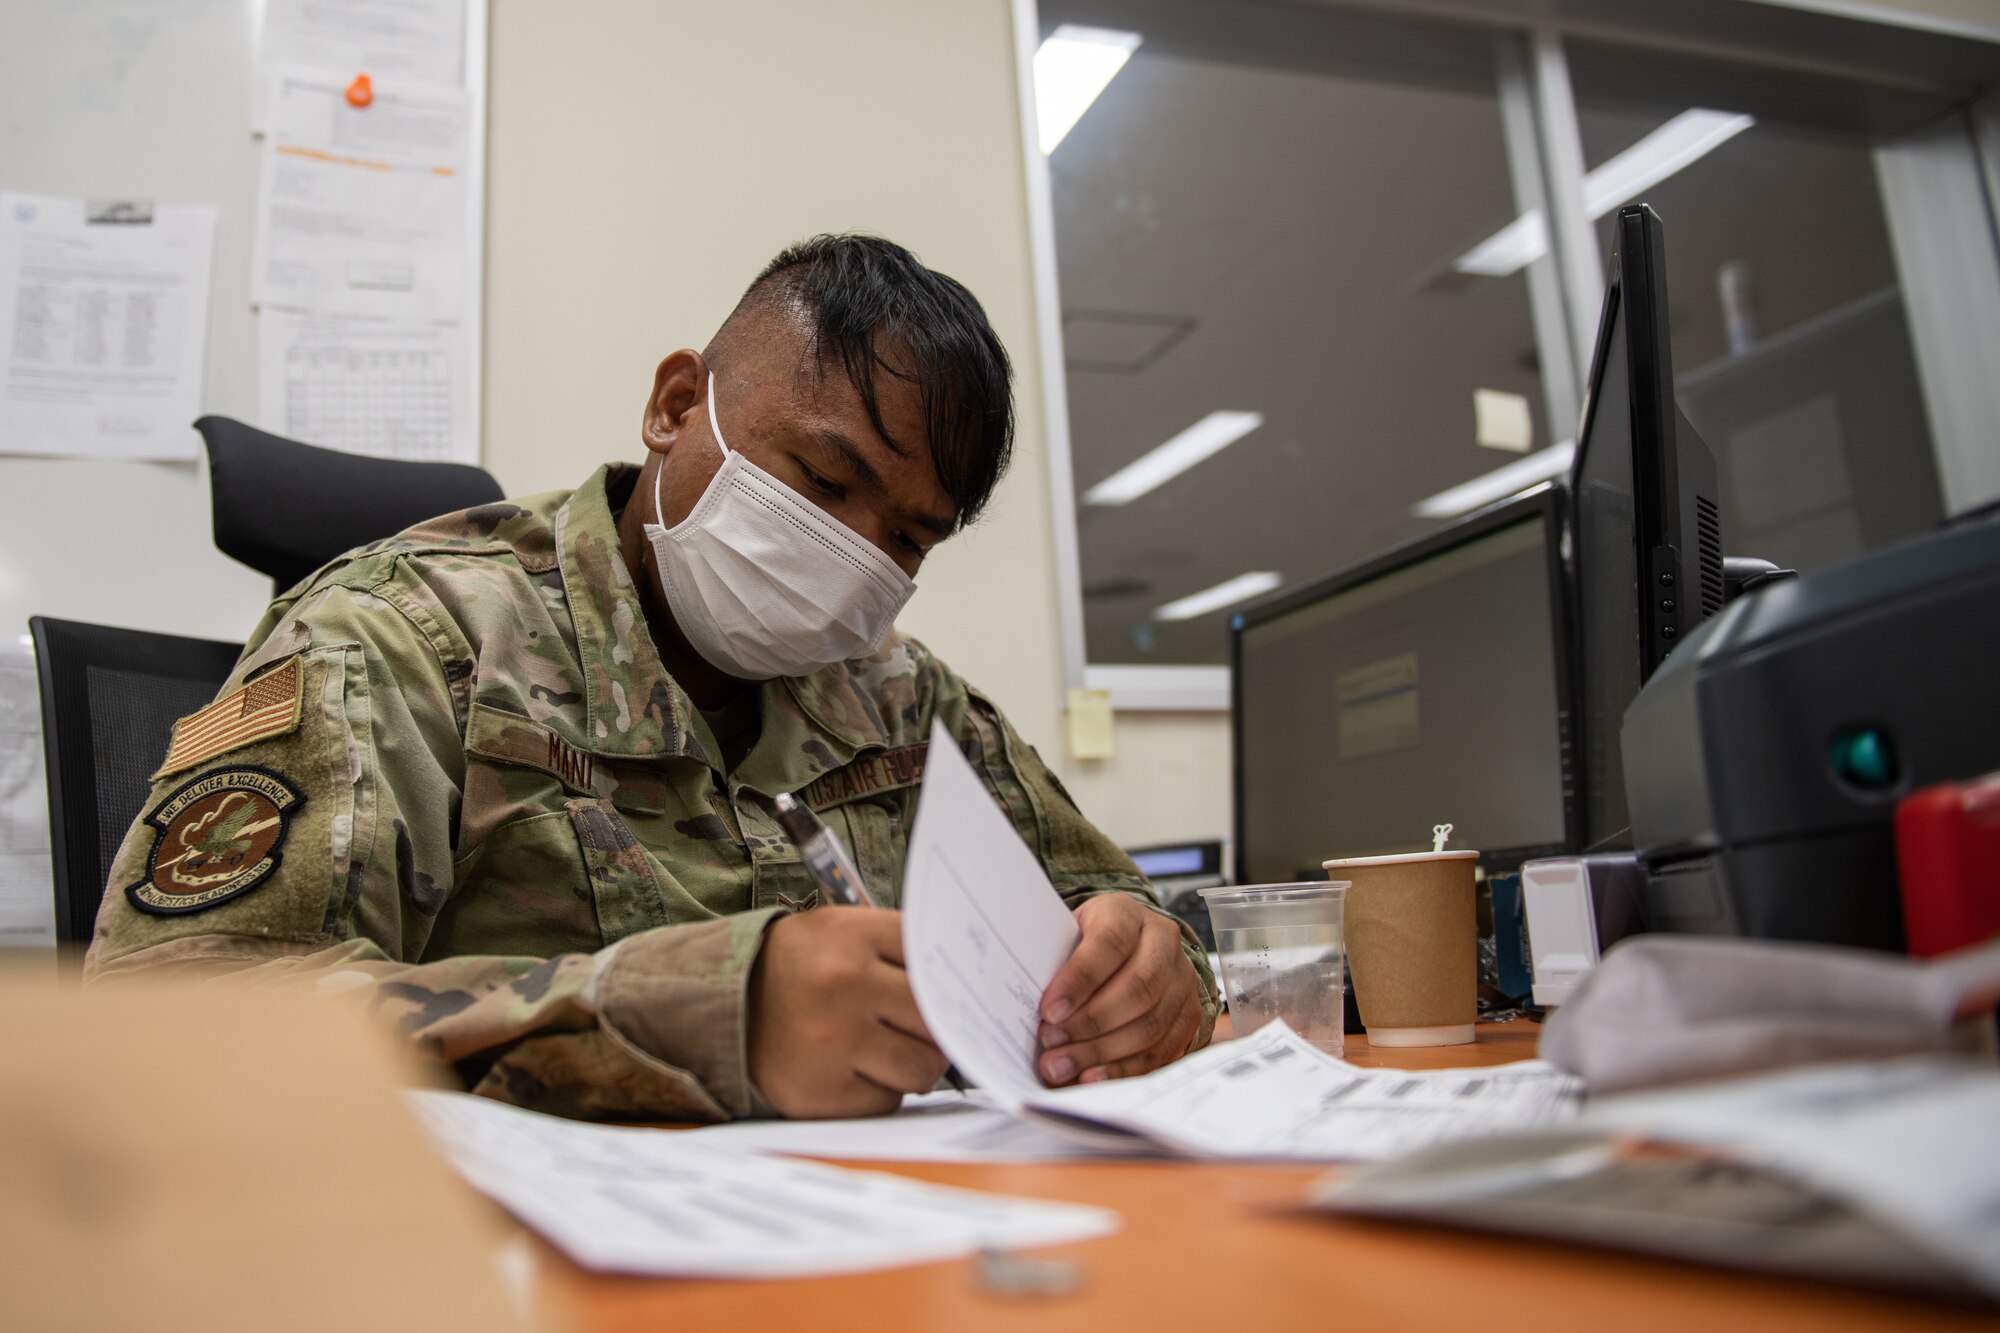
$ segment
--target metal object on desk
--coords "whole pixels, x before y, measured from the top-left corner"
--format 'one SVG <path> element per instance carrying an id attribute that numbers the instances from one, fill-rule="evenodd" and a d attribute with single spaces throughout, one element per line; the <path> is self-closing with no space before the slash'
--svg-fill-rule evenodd
<path id="1" fill-rule="evenodd" d="M 1082 1289 L 1083 1268 L 1073 1260 L 1024 1256 L 993 1248 L 980 1250 L 974 1261 L 977 1284 L 983 1293 L 1008 1298 L 1039 1298 L 1071 1295 Z"/>

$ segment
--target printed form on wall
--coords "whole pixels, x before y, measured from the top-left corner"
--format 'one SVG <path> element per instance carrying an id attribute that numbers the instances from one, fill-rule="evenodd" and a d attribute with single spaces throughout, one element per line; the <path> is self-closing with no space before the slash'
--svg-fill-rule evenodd
<path id="1" fill-rule="evenodd" d="M 290 70 L 274 82 L 259 208 L 254 295 L 261 305 L 259 421 L 266 429 L 316 445 L 402 459 L 476 461 L 472 395 L 474 341 L 462 324 L 470 273 L 466 241 L 471 102 L 468 93 L 440 85 L 384 81 L 365 106 L 351 105 L 338 78 Z"/>
<path id="2" fill-rule="evenodd" d="M 457 87 L 464 84 L 465 0 L 266 0 L 258 59 L 260 85 L 253 121 L 259 132 L 267 126 L 270 80 L 288 68 L 308 67 L 341 77 L 343 83 L 361 72 L 376 80 L 414 80 Z"/>
<path id="3" fill-rule="evenodd" d="M 0 452 L 147 460 L 192 458 L 196 439 L 188 425 L 200 410 L 215 218 L 214 208 L 161 206 L 145 201 L 77 199 L 0 193 Z"/>

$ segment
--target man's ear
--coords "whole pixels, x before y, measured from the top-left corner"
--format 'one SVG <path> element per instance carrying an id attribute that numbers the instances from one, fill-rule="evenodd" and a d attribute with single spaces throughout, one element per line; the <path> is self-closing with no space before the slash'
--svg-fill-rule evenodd
<path id="1" fill-rule="evenodd" d="M 642 440 L 648 450 L 665 455 L 680 437 L 689 414 L 697 411 L 704 400 L 708 371 L 702 355 L 690 349 L 681 349 L 672 353 L 659 363 L 642 422 Z"/>

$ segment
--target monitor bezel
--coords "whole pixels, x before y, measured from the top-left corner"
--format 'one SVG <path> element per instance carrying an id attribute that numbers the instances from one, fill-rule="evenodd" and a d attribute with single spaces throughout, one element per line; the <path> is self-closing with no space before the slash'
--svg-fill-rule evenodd
<path id="1" fill-rule="evenodd" d="M 1714 455 L 1679 410 L 1674 390 L 1663 222 L 1647 203 L 1622 206 L 1614 219 L 1614 244 L 1568 477 L 1574 546 L 1567 572 L 1574 635 L 1571 673 L 1575 687 L 1573 779 L 1577 794 L 1575 838 L 1598 835 L 1583 851 L 1624 848 L 1630 831 L 1588 828 L 1589 750 L 1583 731 L 1595 720 L 1616 730 L 1623 719 L 1593 719 L 1582 715 L 1592 663 L 1586 623 L 1583 478 L 1602 403 L 1602 384 L 1612 350 L 1612 332 L 1622 308 L 1633 497 L 1633 561 L 1640 578 L 1635 593 L 1640 630 L 1638 676 L 1641 689 L 1677 645 L 1722 605 L 1720 516 Z M 1704 553 L 1698 513 L 1705 502 L 1715 523 L 1713 550 Z"/>
<path id="2" fill-rule="evenodd" d="M 1565 555 L 1571 539 L 1566 491 L 1555 483 L 1544 483 L 1523 495 L 1496 502 L 1422 536 L 1397 545 L 1364 560 L 1267 596 L 1232 615 L 1229 629 L 1232 837 L 1229 857 L 1232 882 L 1246 883 L 1245 778 L 1242 725 L 1244 676 L 1242 658 L 1244 633 L 1287 613 L 1453 549 L 1534 516 L 1540 516 L 1549 539 L 1544 546 L 1545 580 L 1549 591 L 1556 676 L 1558 735 L 1564 836 L 1560 843 L 1481 849 L 1479 865 L 1486 874 L 1510 873 L 1529 858 L 1573 854 L 1581 828 L 1579 800 L 1574 619 Z"/>
<path id="3" fill-rule="evenodd" d="M 1700 587 L 1690 581 L 1695 572 L 1682 492 L 1683 468 L 1680 420 L 1673 385 L 1663 226 L 1657 213 L 1644 203 L 1620 208 L 1614 223 L 1614 245 L 1581 410 L 1567 486 L 1581 507 L 1581 482 L 1594 430 L 1616 315 L 1623 311 L 1634 500 L 1634 567 L 1639 571 L 1640 679 L 1642 685 L 1703 617 Z M 1577 605 L 1582 612 L 1579 557 Z"/>

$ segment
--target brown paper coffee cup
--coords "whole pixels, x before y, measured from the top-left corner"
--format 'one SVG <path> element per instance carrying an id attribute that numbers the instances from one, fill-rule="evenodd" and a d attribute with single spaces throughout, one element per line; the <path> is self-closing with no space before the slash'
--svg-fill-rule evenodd
<path id="1" fill-rule="evenodd" d="M 1434 1046 L 1472 1043 L 1477 1009 L 1475 850 L 1329 860 L 1323 865 L 1335 877 L 1352 881 L 1345 901 L 1347 948 L 1357 1004 L 1372 1046 Z"/>

